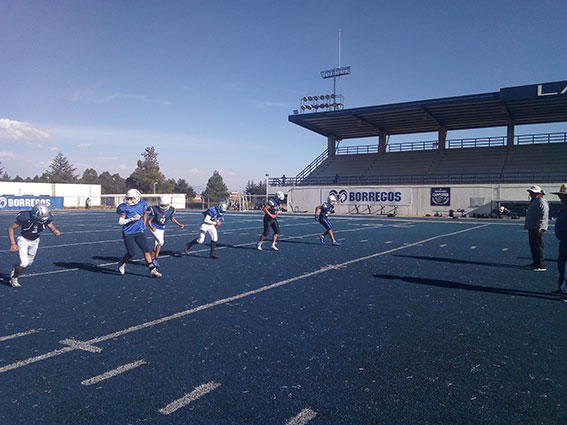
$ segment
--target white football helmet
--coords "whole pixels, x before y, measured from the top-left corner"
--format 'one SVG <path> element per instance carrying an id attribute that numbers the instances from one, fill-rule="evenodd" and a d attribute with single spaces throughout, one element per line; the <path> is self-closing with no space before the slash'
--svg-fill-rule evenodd
<path id="1" fill-rule="evenodd" d="M 217 207 L 217 210 L 222 214 L 224 214 L 227 210 L 227 203 L 225 202 L 220 202 Z"/>
<path id="2" fill-rule="evenodd" d="M 337 201 L 336 197 L 333 195 L 329 195 L 328 198 L 328 203 L 332 205 L 336 205 Z"/>
<path id="3" fill-rule="evenodd" d="M 49 208 L 44 204 L 37 203 L 31 210 L 32 219 L 37 222 L 44 224 L 48 221 L 50 213 Z"/>
<path id="4" fill-rule="evenodd" d="M 161 196 L 159 200 L 159 206 L 162 211 L 166 211 L 170 208 L 171 202 L 171 197 L 169 196 Z"/>
<path id="5" fill-rule="evenodd" d="M 281 191 L 277 191 L 275 194 L 277 200 L 282 201 L 285 199 L 285 196 L 283 192 Z"/>
<path id="6" fill-rule="evenodd" d="M 125 196 L 126 202 L 127 204 L 133 206 L 137 204 L 140 200 L 140 191 L 136 189 L 129 189 L 126 194 Z"/>

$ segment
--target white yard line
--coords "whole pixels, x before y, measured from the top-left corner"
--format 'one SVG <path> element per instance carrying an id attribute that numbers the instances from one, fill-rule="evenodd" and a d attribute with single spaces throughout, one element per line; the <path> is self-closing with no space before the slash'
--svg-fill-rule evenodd
<path id="1" fill-rule="evenodd" d="M 143 360 L 138 360 L 138 361 L 126 364 L 114 369 L 104 373 L 88 379 L 82 381 L 81 384 L 87 386 L 95 384 L 123 373 L 127 371 L 131 370 L 144 364 L 147 362 Z"/>
<path id="2" fill-rule="evenodd" d="M 299 414 L 292 418 L 287 422 L 286 421 L 286 425 L 304 425 L 317 416 L 316 412 L 308 408 L 302 410 Z"/>
<path id="3" fill-rule="evenodd" d="M 44 329 L 38 328 L 40 329 L 33 329 L 23 332 L 17 333 L 15 334 L 2 337 L 0 337 L 0 342 L 16 338 L 32 334 L 42 331 Z"/>
<path id="4" fill-rule="evenodd" d="M 163 408 L 158 410 L 162 415 L 168 415 L 185 406 L 193 401 L 214 390 L 220 386 L 221 384 L 211 381 L 196 388 L 190 393 L 174 401 Z"/>
<path id="5" fill-rule="evenodd" d="M 319 269 L 252 290 L 183 311 L 151 321 L 146 322 L 121 330 L 86 341 L 76 341 L 72 339 L 67 339 L 60 342 L 68 345 L 67 347 L 46 353 L 42 355 L 33 357 L 7 365 L 0 368 L 0 373 L 2 373 L 78 349 L 85 350 L 91 352 L 97 352 L 101 349 L 92 345 L 111 339 L 114 339 L 124 335 L 161 324 L 192 314 L 218 306 L 230 303 L 234 301 L 274 289 L 291 283 L 327 272 L 341 269 L 349 265 L 379 257 L 445 237 L 452 236 L 488 226 L 490 224 L 485 224 L 458 231 L 437 235 L 417 242 L 405 244 L 399 247 L 357 258 L 338 264 L 325 266 Z"/>

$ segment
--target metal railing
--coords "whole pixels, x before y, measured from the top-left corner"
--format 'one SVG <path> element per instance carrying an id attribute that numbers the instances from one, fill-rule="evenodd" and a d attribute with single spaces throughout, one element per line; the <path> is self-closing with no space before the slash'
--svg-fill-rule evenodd
<path id="1" fill-rule="evenodd" d="M 545 133 L 541 134 L 521 135 L 516 136 L 516 144 L 519 145 L 537 144 L 556 143 L 567 143 L 567 132 L 559 133 Z"/>
<path id="2" fill-rule="evenodd" d="M 359 185 L 363 186 L 372 185 L 395 185 L 466 184 L 531 183 L 554 183 L 567 181 L 567 172 L 565 173 L 507 173 L 503 174 L 495 173 L 463 174 L 425 175 L 369 176 L 341 176 L 337 179 L 334 177 L 310 177 L 303 180 L 298 184 L 304 186 L 340 186 Z"/>
<path id="3" fill-rule="evenodd" d="M 487 147 L 502 146 L 506 146 L 507 141 L 506 137 L 502 136 L 495 137 L 469 138 L 459 139 L 455 139 L 447 140 L 446 146 L 448 149 L 465 148 Z"/>

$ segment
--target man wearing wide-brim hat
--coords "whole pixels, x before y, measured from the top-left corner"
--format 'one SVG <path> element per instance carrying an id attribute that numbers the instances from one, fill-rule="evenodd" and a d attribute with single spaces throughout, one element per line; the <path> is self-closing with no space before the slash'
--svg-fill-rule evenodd
<path id="1" fill-rule="evenodd" d="M 559 270 L 558 289 L 554 293 L 565 296 L 567 296 L 567 278 L 566 274 L 567 260 L 567 184 L 563 184 L 560 188 L 559 192 L 552 192 L 560 198 L 562 206 L 562 209 L 555 222 L 555 234 L 559 241 L 558 270 Z"/>
<path id="2" fill-rule="evenodd" d="M 544 196 L 545 194 L 540 186 L 534 185 L 527 189 L 531 200 L 528 206 L 526 216 L 524 228 L 528 231 L 529 237 L 529 241 L 533 262 L 526 267 L 535 271 L 546 271 L 544 256 L 544 240 L 543 236 L 548 227 L 549 206 L 547 201 Z"/>

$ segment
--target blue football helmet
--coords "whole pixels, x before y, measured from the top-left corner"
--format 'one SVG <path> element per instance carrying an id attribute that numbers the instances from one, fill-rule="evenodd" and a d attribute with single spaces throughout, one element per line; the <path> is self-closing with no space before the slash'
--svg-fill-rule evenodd
<path id="1" fill-rule="evenodd" d="M 227 203 L 225 202 L 220 202 L 217 207 L 217 209 L 219 213 L 224 214 L 227 210 Z"/>
<path id="2" fill-rule="evenodd" d="M 48 221 L 50 214 L 49 208 L 46 205 L 42 204 L 37 204 L 32 208 L 31 212 L 32 218 L 35 222 L 40 222 L 38 223 L 44 224 Z"/>

